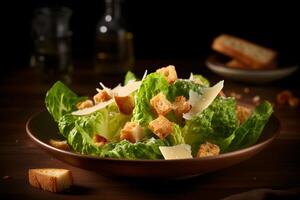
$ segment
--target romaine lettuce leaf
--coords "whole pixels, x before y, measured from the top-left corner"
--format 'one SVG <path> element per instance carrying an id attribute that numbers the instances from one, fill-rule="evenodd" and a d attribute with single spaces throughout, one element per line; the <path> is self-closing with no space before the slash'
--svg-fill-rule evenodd
<path id="1" fill-rule="evenodd" d="M 83 128 L 86 133 L 88 133 L 91 138 L 95 135 L 93 134 L 98 134 L 106 138 L 107 140 L 112 141 L 118 141 L 119 139 L 119 133 L 121 129 L 125 124 L 126 122 L 130 120 L 131 116 L 125 115 L 119 112 L 118 107 L 114 104 L 112 104 L 104 108 L 89 115 L 81 116 L 71 116 L 73 117 L 67 116 L 59 121 L 59 127 L 64 127 L 64 129 L 71 129 L 69 128 L 68 127 L 68 121 L 73 120 L 82 128 Z"/>
<path id="2" fill-rule="evenodd" d="M 49 112 L 57 123 L 61 117 L 65 114 L 70 112 L 76 110 L 76 105 L 77 103 L 86 99 L 86 97 L 78 97 L 77 94 L 76 94 L 60 81 L 57 81 L 48 91 L 46 95 L 45 101 L 46 107 Z"/>
<path id="3" fill-rule="evenodd" d="M 151 73 L 144 79 L 140 88 L 137 92 L 135 96 L 135 107 L 133 111 L 133 115 L 132 120 L 137 122 L 141 125 L 145 127 L 147 126 L 149 122 L 156 118 L 151 108 L 150 101 L 152 97 L 156 95 L 160 92 L 163 92 L 166 96 L 168 93 L 168 89 L 169 85 L 167 81 L 164 76 L 158 73 Z"/>
<path id="4" fill-rule="evenodd" d="M 67 140 L 69 145 L 77 152 L 84 154 L 93 155 L 101 155 L 101 151 L 100 148 L 93 143 L 91 135 L 90 135 L 81 127 L 80 126 L 76 120 L 79 118 L 70 114 L 65 114 L 60 120 L 58 126 L 59 124 L 59 128 L 60 132 L 65 136 Z"/>
<path id="5" fill-rule="evenodd" d="M 191 145 L 193 155 L 195 155 L 200 145 L 201 144 L 207 141 L 216 144 L 220 146 L 221 151 L 225 151 L 231 142 L 233 138 L 232 134 L 233 134 L 238 125 L 238 120 L 235 111 L 236 101 L 231 98 L 226 98 L 217 97 L 211 105 L 201 113 L 196 116 L 191 120 L 187 121 L 183 129 L 184 137 L 186 143 Z"/>
<path id="6" fill-rule="evenodd" d="M 137 80 L 137 78 L 135 74 L 133 72 L 129 71 L 128 71 L 125 76 L 124 83 L 125 86 L 130 80 Z"/>
<path id="7" fill-rule="evenodd" d="M 185 140 L 184 139 L 183 134 L 180 127 L 177 124 L 173 123 L 173 128 L 172 132 L 166 139 L 171 146 L 177 145 L 180 144 L 185 144 Z"/>
<path id="8" fill-rule="evenodd" d="M 191 90 L 199 94 L 202 94 L 203 86 L 194 82 L 190 80 L 188 80 L 178 79 L 175 83 L 170 86 L 168 94 L 168 99 L 172 101 L 174 101 L 177 96 L 183 96 L 187 99 L 189 99 L 189 91 Z"/>
<path id="9" fill-rule="evenodd" d="M 199 74 L 191 74 L 192 81 L 193 79 L 194 81 L 200 83 L 198 84 L 202 85 L 206 87 L 209 87 L 210 86 L 210 82 L 203 76 Z"/>
<path id="10" fill-rule="evenodd" d="M 159 149 L 159 146 L 166 146 L 165 142 L 159 139 L 150 138 L 150 139 L 143 141 L 135 143 L 131 143 L 127 140 L 123 140 L 117 143 L 114 143 L 110 144 L 110 150 L 106 151 L 106 157 L 116 158 L 137 159 L 162 159 L 163 157 Z"/>
<path id="11" fill-rule="evenodd" d="M 260 136 L 262 132 L 264 127 L 268 121 L 273 111 L 272 105 L 268 102 L 266 101 L 257 106 L 255 110 L 249 118 L 235 130 L 235 136 L 232 142 L 229 147 L 228 151 L 233 151 L 239 149 L 244 148 L 256 143 Z"/>

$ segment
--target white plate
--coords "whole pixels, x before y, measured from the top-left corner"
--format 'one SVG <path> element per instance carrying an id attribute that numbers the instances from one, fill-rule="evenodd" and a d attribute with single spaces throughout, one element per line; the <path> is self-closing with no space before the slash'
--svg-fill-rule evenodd
<path id="1" fill-rule="evenodd" d="M 296 71 L 300 67 L 298 66 L 292 66 L 279 68 L 275 69 L 265 70 L 254 70 L 236 69 L 230 68 L 225 66 L 224 62 L 221 60 L 216 60 L 219 58 L 214 57 L 214 59 L 209 58 L 206 62 L 207 67 L 212 71 L 217 74 L 226 78 L 239 81 L 251 83 L 266 83 L 281 79 L 290 75 Z"/>

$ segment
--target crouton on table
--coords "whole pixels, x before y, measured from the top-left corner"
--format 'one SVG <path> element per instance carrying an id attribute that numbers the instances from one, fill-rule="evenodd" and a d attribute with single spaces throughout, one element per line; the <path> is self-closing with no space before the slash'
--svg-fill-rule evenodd
<path id="1" fill-rule="evenodd" d="M 54 192 L 60 192 L 66 189 L 70 188 L 70 187 L 73 183 L 73 181 L 72 174 L 70 170 L 63 169 L 47 168 L 44 168 L 40 169 L 30 169 L 28 172 L 30 185 L 47 191 Z"/>

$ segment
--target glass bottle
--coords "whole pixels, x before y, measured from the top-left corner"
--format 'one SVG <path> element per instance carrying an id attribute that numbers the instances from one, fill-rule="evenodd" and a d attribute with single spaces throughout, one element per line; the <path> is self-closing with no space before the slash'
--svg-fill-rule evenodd
<path id="1" fill-rule="evenodd" d="M 73 69 L 71 54 L 71 37 L 72 33 L 69 28 L 69 22 L 72 12 L 69 8 L 63 7 L 54 7 L 50 8 L 46 7 L 44 8 L 40 8 L 35 11 L 35 15 L 33 19 L 32 24 L 34 44 L 34 52 L 31 58 L 31 66 L 35 68 L 38 72 L 39 76 L 43 82 L 53 82 L 57 80 L 60 80 L 68 84 L 71 82 L 71 73 Z"/>
<path id="2" fill-rule="evenodd" d="M 96 40 L 96 62 L 95 64 L 96 72 L 103 74 L 116 74 L 125 72 L 133 68 L 134 62 L 133 39 L 132 33 L 128 32 L 124 27 L 122 22 L 121 9 L 121 0 L 105 0 L 106 7 L 104 15 L 97 25 Z"/>

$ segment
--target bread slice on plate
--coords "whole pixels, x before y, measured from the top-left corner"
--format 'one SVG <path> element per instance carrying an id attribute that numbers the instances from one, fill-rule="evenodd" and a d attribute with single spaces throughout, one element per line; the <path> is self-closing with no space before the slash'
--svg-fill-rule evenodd
<path id="1" fill-rule="evenodd" d="M 225 65 L 230 68 L 239 69 L 255 69 L 238 60 L 234 59 L 231 60 L 229 60 Z M 268 69 L 272 69 L 276 68 L 277 65 L 276 62 L 272 62 L 272 63 L 269 64 L 271 65 L 268 65 L 263 68 L 255 68 L 259 70 Z"/>
<path id="2" fill-rule="evenodd" d="M 244 69 L 248 69 L 251 68 L 246 65 L 246 64 L 235 59 L 231 59 L 233 60 L 228 61 L 225 65 L 228 67 L 233 68 Z"/>
<path id="3" fill-rule="evenodd" d="M 254 69 L 269 68 L 269 66 L 272 66 L 277 56 L 277 52 L 268 48 L 258 45 L 240 38 L 224 34 L 219 36 L 213 41 L 212 47 L 214 50 L 224 54 L 237 60 Z"/>
<path id="4" fill-rule="evenodd" d="M 47 191 L 54 192 L 60 192 L 69 188 L 73 184 L 73 180 L 71 171 L 69 170 L 63 169 L 47 168 L 44 168 L 40 169 L 29 169 L 28 176 L 29 174 L 29 184 L 33 186 Z"/>

